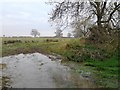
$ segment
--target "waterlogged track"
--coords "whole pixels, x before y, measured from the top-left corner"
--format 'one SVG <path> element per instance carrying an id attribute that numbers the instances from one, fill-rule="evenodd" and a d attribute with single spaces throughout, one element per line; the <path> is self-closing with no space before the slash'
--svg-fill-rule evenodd
<path id="1" fill-rule="evenodd" d="M 9 80 L 5 82 L 3 86 L 15 88 L 91 88 L 95 87 L 93 83 L 89 80 L 84 78 L 78 73 L 76 73 L 73 71 L 67 66 L 65 66 L 61 64 L 61 60 L 57 59 L 58 60 L 53 60 L 44 55 L 37 53 L 33 53 L 35 54 L 21 54 L 13 56 L 5 57 L 2 58 L 2 63 L 7 65 L 3 69 L 3 74 L 4 79 L 5 79 Z"/>

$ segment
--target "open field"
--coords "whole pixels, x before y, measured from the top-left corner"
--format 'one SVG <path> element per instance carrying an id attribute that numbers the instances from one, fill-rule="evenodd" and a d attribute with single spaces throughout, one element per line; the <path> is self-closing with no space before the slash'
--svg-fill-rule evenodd
<path id="1" fill-rule="evenodd" d="M 70 42 L 71 39 L 61 39 L 58 40 L 56 37 L 53 41 L 49 41 L 53 39 L 41 38 L 3 38 L 2 41 L 3 44 L 2 49 L 2 56 L 6 56 L 11 55 L 22 53 L 30 53 L 37 52 L 48 53 L 48 54 L 52 52 L 54 53 L 63 54 L 65 49 L 64 48 L 66 44 L 66 42 Z M 4 41 L 8 42 L 11 41 L 17 41 L 15 40 L 19 40 L 22 42 L 18 42 L 12 43 L 4 44 Z M 72 40 L 76 40 L 74 39 L 72 39 Z M 58 41 L 56 41 L 57 39 Z"/>
<path id="2" fill-rule="evenodd" d="M 32 53 L 39 52 L 44 54 L 61 55 L 63 58 L 63 62 L 76 62 L 76 63 L 75 67 L 72 67 L 70 63 L 70 67 L 74 69 L 77 72 L 82 73 L 81 70 L 81 66 L 83 66 L 83 70 L 85 71 L 89 71 L 89 70 L 94 74 L 94 78 L 93 78 L 98 85 L 98 87 L 111 87 L 113 88 L 118 87 L 118 69 L 119 67 L 117 57 L 118 59 L 117 55 L 112 55 L 111 57 L 103 58 L 100 57 L 100 60 L 96 60 L 96 58 L 92 59 L 91 59 L 89 55 L 86 54 L 86 52 L 83 52 L 83 47 L 84 49 L 84 50 L 88 50 L 87 54 L 93 52 L 91 53 L 98 51 L 105 54 L 107 53 L 102 50 L 97 48 L 91 45 L 86 44 L 84 39 L 66 38 L 2 38 L 2 55 L 3 57 L 6 56 L 14 55 L 22 53 L 26 54 L 28 53 Z"/>

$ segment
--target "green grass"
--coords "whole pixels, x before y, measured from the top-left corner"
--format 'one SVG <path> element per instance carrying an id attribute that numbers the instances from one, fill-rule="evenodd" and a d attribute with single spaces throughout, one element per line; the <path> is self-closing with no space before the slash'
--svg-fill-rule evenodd
<path id="1" fill-rule="evenodd" d="M 118 82 L 118 77 L 120 73 L 118 69 L 119 69 L 119 64 L 117 56 L 114 56 L 106 60 L 101 61 L 97 60 L 96 61 L 92 60 L 86 60 L 88 61 L 84 64 L 87 66 L 91 66 L 94 70 L 96 74 L 96 79 L 99 80 L 97 83 L 100 84 L 105 87 L 118 87 L 118 83 L 117 80 Z"/>
<path id="2" fill-rule="evenodd" d="M 46 54 L 58 54 L 64 57 L 65 60 L 68 60 L 73 63 L 73 61 L 76 63 L 74 67 L 73 67 L 77 72 L 81 73 L 81 69 L 82 69 L 87 72 L 90 71 L 90 72 L 95 74 L 94 78 L 96 83 L 101 87 L 118 87 L 117 81 L 118 79 L 118 70 L 119 66 L 118 63 L 118 59 L 117 55 L 111 55 L 111 57 L 100 60 L 90 58 L 90 55 L 87 53 L 95 52 L 97 51 L 102 53 L 105 54 L 106 54 L 105 50 L 99 49 L 93 46 L 94 45 L 85 44 L 85 43 L 84 39 L 66 38 L 50 38 L 52 39 L 56 39 L 59 41 L 57 42 L 46 42 L 46 39 L 49 39 L 47 38 L 2 38 L 2 42 L 10 40 L 20 40 L 23 42 L 21 43 L 7 44 L 3 44 L 2 49 L 2 56 L 7 56 L 22 53 L 31 53 L 38 52 Z M 26 41 L 30 41 L 29 42 L 25 43 Z M 33 43 L 32 41 L 37 41 Z"/>
<path id="3" fill-rule="evenodd" d="M 65 50 L 65 48 L 64 48 L 66 44 L 66 42 L 68 42 L 71 40 L 69 39 L 64 39 L 62 38 L 58 40 L 60 41 L 56 42 L 46 42 L 46 39 L 48 38 L 3 38 L 2 41 L 5 42 L 3 41 L 13 40 L 17 40 L 17 39 L 22 41 L 22 43 L 7 44 L 5 44 L 7 45 L 3 44 L 2 49 L 2 56 L 6 56 L 11 55 L 22 53 L 32 53 L 37 51 L 38 52 L 49 53 L 54 52 L 52 53 L 57 53 L 61 55 Z M 32 43 L 33 39 L 34 41 L 38 41 L 33 43 Z M 26 40 L 28 43 L 25 43 Z M 56 37 L 55 39 L 57 39 Z"/>

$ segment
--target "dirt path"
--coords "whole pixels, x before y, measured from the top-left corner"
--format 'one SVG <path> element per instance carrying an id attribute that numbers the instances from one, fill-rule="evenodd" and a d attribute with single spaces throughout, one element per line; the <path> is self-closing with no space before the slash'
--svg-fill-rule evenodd
<path id="1" fill-rule="evenodd" d="M 5 80 L 3 81 L 6 81 L 4 86 L 8 87 L 17 88 L 79 88 L 86 88 L 95 87 L 93 83 L 87 79 L 86 79 L 79 75 L 81 74 L 76 73 L 73 71 L 68 67 L 61 64 L 61 60 L 57 60 L 53 61 L 46 56 L 38 53 L 33 53 L 35 54 L 25 54 L 27 55 L 21 54 L 13 56 L 5 57 L 2 59 L 2 63 L 7 65 L 3 69 L 2 74 Z"/>

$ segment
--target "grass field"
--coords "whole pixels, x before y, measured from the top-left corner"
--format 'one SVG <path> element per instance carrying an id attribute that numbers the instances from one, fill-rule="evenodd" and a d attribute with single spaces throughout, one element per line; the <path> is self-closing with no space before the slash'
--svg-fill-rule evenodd
<path id="1" fill-rule="evenodd" d="M 92 59 L 90 57 L 88 53 L 91 52 L 94 54 L 94 52 L 98 51 L 102 53 L 106 53 L 104 51 L 95 47 L 94 46 L 85 44 L 85 40 L 84 39 L 66 38 L 2 38 L 2 57 L 7 56 L 22 53 L 30 53 L 39 52 L 45 54 L 51 54 L 55 55 L 57 54 L 62 56 L 64 60 L 66 60 L 71 62 L 75 61 L 74 62 L 80 63 L 84 66 L 91 69 L 91 72 L 95 74 L 95 78 L 94 76 L 95 81 L 99 86 L 104 87 L 118 87 L 118 69 L 119 67 L 117 57 L 118 59 L 117 55 L 112 55 L 111 57 L 107 58 L 100 58 L 100 60 L 96 60 L 96 58 Z M 80 66 L 75 65 L 77 66 L 73 68 L 80 73 L 81 73 Z M 18 40 L 21 42 L 12 42 L 10 43 L 9 41 L 15 41 Z M 9 42 L 9 43 L 6 44 L 6 42 Z"/>
<path id="2" fill-rule="evenodd" d="M 50 41 L 46 41 L 50 39 L 44 38 L 3 38 L 2 41 L 3 44 L 4 42 L 5 41 L 7 41 L 12 40 L 10 41 L 14 40 L 12 41 L 16 40 L 20 40 L 23 42 L 18 43 L 20 42 L 15 43 L 5 44 L 4 43 L 2 47 L 2 56 L 6 56 L 11 55 L 22 53 L 30 53 L 37 52 L 48 53 L 48 54 L 52 52 L 54 53 L 63 54 L 65 45 L 66 45 L 66 41 L 67 43 L 70 42 L 71 39 L 63 39 L 59 39 L 59 41 L 56 37 L 54 40 L 58 40 L 58 42 Z M 72 39 L 72 40 L 76 40 L 74 39 Z"/>

